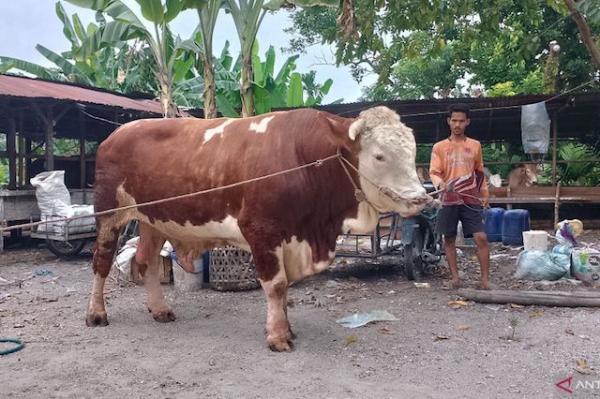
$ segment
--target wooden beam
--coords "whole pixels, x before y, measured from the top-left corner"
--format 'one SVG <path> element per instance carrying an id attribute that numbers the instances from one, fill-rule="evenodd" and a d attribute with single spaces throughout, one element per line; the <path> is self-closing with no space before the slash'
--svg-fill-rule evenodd
<path id="1" fill-rule="evenodd" d="M 525 305 L 559 306 L 568 307 L 600 307 L 600 294 L 596 292 L 585 291 L 577 292 L 541 291 L 523 291 L 501 290 L 491 290 L 459 289 L 458 294 L 464 298 L 478 302 L 489 303 L 511 303 Z"/>
<path id="2" fill-rule="evenodd" d="M 9 118 L 8 121 L 7 142 L 6 143 L 7 146 L 9 175 L 8 188 L 12 190 L 16 189 L 17 185 L 17 170 L 16 161 L 17 157 L 16 142 L 16 123 L 13 118 Z"/>

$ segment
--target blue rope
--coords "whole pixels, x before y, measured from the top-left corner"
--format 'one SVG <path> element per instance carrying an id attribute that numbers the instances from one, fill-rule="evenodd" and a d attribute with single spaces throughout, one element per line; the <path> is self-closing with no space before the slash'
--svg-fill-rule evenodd
<path id="1" fill-rule="evenodd" d="M 24 348 L 24 344 L 21 340 L 14 338 L 0 338 L 0 343 L 13 343 L 17 345 L 13 347 L 5 350 L 1 350 L 0 352 L 0 356 L 3 355 L 8 355 L 8 354 L 16 352 Z"/>

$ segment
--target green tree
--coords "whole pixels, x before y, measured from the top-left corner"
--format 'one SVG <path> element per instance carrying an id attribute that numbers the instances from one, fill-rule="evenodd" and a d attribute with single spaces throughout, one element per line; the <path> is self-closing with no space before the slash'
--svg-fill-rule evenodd
<path id="1" fill-rule="evenodd" d="M 297 36 L 290 44 L 290 50 L 300 52 L 317 43 L 332 43 L 337 47 L 336 63 L 349 65 L 356 80 L 360 82 L 367 73 L 377 75 L 377 83 L 366 91 L 366 96 L 370 99 L 401 97 L 425 98 L 442 96 L 450 90 L 455 96 L 465 89 L 450 81 L 458 76 L 469 79 L 469 84 L 476 84 L 488 89 L 500 83 L 511 82 L 517 92 L 537 93 L 543 90 L 539 71 L 544 69 L 548 42 L 557 40 L 562 49 L 560 56 L 559 89 L 566 89 L 590 80 L 594 72 L 585 48 L 579 41 L 577 27 L 573 21 L 544 2 L 536 0 L 494 0 L 483 2 L 468 0 L 438 0 L 426 1 L 356 0 L 354 4 L 360 36 L 357 40 L 341 40 L 335 26 L 335 14 L 329 9 L 309 9 L 296 12 L 293 17 L 294 25 L 289 31 Z M 594 18 L 588 18 L 591 32 L 599 31 Z M 564 0 L 548 0 L 549 3 L 558 2 L 562 4 Z M 594 4 L 598 4 L 598 0 L 584 0 Z"/>

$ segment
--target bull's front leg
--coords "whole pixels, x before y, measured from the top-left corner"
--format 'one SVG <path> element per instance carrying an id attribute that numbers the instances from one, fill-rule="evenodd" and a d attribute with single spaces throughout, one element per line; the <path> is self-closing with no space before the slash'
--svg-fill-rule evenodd
<path id="1" fill-rule="evenodd" d="M 288 282 L 284 267 L 282 250 L 280 247 L 272 251 L 265 253 L 255 253 L 254 258 L 262 287 L 266 295 L 267 301 L 267 322 L 266 326 L 267 334 L 267 342 L 270 349 L 274 351 L 290 351 L 292 348 L 292 335 L 287 315 L 287 298 Z"/>

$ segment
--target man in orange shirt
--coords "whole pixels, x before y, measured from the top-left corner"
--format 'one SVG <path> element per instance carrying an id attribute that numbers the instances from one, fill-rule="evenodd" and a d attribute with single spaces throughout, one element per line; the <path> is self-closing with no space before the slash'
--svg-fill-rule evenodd
<path id="1" fill-rule="evenodd" d="M 481 146 L 478 141 L 465 136 L 465 130 L 470 123 L 468 106 L 461 104 L 455 104 L 450 107 L 447 119 L 451 132 L 450 137 L 437 143 L 433 146 L 430 167 L 430 174 L 432 182 L 437 188 L 444 190 L 441 196 L 442 208 L 438 215 L 438 230 L 444 237 L 445 252 L 451 275 L 451 288 L 460 288 L 460 282 L 457 265 L 456 240 L 458 221 L 462 223 L 464 237 L 473 237 L 477 246 L 477 255 L 481 269 L 481 289 L 489 289 L 489 248 L 483 222 L 483 208 L 488 206 L 489 200 L 489 194 L 485 180 Z"/>

